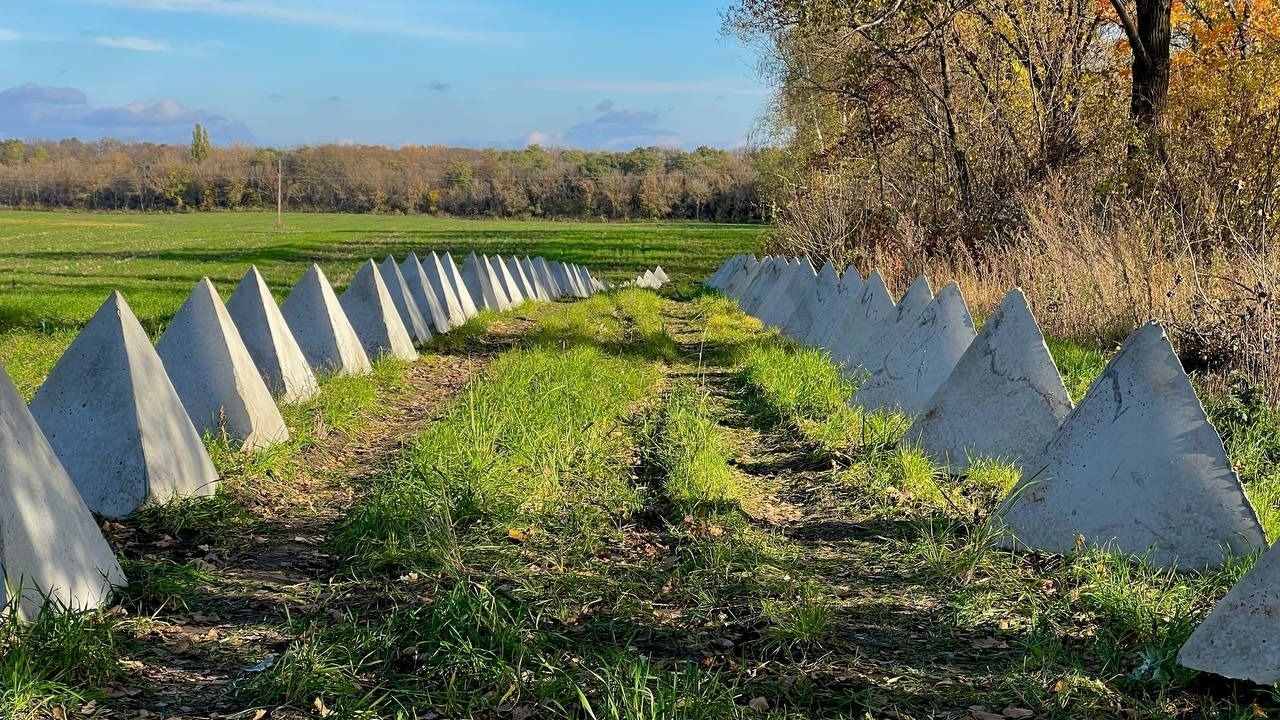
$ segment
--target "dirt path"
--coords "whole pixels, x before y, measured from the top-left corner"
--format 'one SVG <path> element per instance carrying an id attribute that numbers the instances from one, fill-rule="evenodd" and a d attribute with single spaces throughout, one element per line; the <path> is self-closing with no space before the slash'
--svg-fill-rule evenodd
<path id="1" fill-rule="evenodd" d="M 267 667 L 296 637 L 290 621 L 314 613 L 342 613 L 352 589 L 337 573 L 340 561 L 326 549 L 331 533 L 361 495 L 369 479 L 384 469 L 406 442 L 435 418 L 441 406 L 522 336 L 532 322 L 520 317 L 494 322 L 483 336 L 471 339 L 459 350 L 427 354 L 407 368 L 404 388 L 381 393 L 376 410 L 351 433 L 317 431 L 318 442 L 297 459 L 292 476 L 278 479 L 271 473 L 255 483 L 247 502 L 249 517 L 229 517 L 229 532 L 164 532 L 133 522 L 108 524 L 108 533 L 131 569 L 131 587 L 119 613 L 133 616 L 123 621 L 134 643 L 120 652 L 128 671 L 125 681 L 109 688 L 106 701 L 82 706 L 79 715 L 99 717 L 162 717 L 176 720 L 225 717 L 256 717 L 257 710 L 236 699 L 236 687 Z M 209 519 L 193 518 L 193 525 L 209 526 Z"/>
<path id="2" fill-rule="evenodd" d="M 945 611 L 946 595 L 920 574 L 919 567 L 906 553 L 916 528 L 910 523 L 870 517 L 858 506 L 858 492 L 841 477 L 849 468 L 825 458 L 799 434 L 787 428 L 762 427 L 740 409 L 740 391 L 729 368 L 699 360 L 714 356 L 713 348 L 704 347 L 692 304 L 672 303 L 668 310 L 669 329 L 688 364 L 674 367 L 674 372 L 693 378 L 708 390 L 721 411 L 718 421 L 730 431 L 736 452 L 732 462 L 748 487 L 764 490 L 757 503 L 743 507 L 758 527 L 783 541 L 798 556 L 828 607 L 834 624 L 819 654 L 801 658 L 779 682 L 784 685 L 806 684 L 815 714 L 843 705 L 853 710 L 875 708 L 875 717 L 970 717 L 970 708 L 984 706 L 984 690 L 1002 688 L 1017 662 L 1003 641 L 958 630 Z M 997 716 L 1005 706 L 995 702 Z"/>

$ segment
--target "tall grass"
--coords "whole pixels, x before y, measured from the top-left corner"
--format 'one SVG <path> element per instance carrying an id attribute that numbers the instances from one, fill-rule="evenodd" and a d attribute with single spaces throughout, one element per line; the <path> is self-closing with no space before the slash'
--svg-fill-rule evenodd
<path id="1" fill-rule="evenodd" d="M 670 391 L 649 430 L 646 446 L 649 461 L 659 473 L 666 494 L 681 514 L 712 510 L 741 499 L 742 491 L 728 463 L 732 453 L 724 432 L 715 422 L 708 392 L 683 383 L 677 385 Z"/>

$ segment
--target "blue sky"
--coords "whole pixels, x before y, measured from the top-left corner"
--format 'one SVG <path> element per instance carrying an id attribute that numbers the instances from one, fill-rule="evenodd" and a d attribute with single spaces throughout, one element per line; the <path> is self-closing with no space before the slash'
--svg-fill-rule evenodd
<path id="1" fill-rule="evenodd" d="M 109 137 L 184 142 L 194 121 L 205 122 L 216 145 L 236 141 L 285 146 L 322 142 L 523 147 L 527 142 L 596 149 L 628 149 L 641 145 L 736 147 L 749 137 L 769 96 L 758 80 L 750 51 L 720 32 L 720 14 L 730 0 L 652 0 L 648 2 L 457 0 L 0 0 L 0 137 Z"/>

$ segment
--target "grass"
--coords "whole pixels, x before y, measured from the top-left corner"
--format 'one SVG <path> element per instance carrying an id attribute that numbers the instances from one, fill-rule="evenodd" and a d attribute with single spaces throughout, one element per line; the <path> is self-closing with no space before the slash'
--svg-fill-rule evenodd
<path id="1" fill-rule="evenodd" d="M 659 476 L 665 493 L 674 503 L 678 512 L 692 514 L 707 510 L 713 510 L 742 499 L 743 491 L 728 464 L 732 451 L 724 431 L 715 422 L 709 394 L 691 385 L 681 383 L 670 391 L 650 430 L 646 445 L 649 450 L 649 461 Z"/>
<path id="2" fill-rule="evenodd" d="M 146 329 L 156 337 L 200 277 L 209 276 L 226 296 L 252 263 L 258 267 L 280 300 L 312 261 L 320 263 L 336 286 L 344 286 L 364 259 L 433 249 L 451 251 L 459 262 L 469 252 L 532 255 L 585 264 L 607 280 L 623 280 L 660 263 L 679 285 L 691 286 L 708 276 L 722 259 L 757 247 L 763 227 L 672 223 L 603 224 L 541 221 L 459 220 L 424 217 L 324 214 L 288 214 L 283 233 L 274 230 L 274 214 L 261 212 L 169 214 L 2 211 L 0 219 L 0 357 L 23 395 L 30 398 L 60 353 L 112 289 L 121 289 Z"/>

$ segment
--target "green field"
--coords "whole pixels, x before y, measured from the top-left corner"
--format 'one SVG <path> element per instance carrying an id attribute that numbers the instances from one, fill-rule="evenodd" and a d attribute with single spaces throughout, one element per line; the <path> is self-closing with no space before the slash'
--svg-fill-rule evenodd
<path id="1" fill-rule="evenodd" d="M 29 397 L 65 346 L 111 290 L 120 289 L 148 330 L 156 334 L 200 278 L 208 275 L 226 296 L 251 264 L 256 264 L 281 299 L 310 262 L 320 263 L 334 284 L 342 287 L 362 260 L 411 251 L 450 250 L 459 261 L 469 252 L 529 255 L 584 264 L 606 280 L 624 280 L 651 266 L 662 264 L 678 285 L 700 282 L 727 256 L 756 248 L 764 228 L 757 226 L 646 223 L 626 224 L 457 220 L 418 216 L 286 214 L 283 232 L 276 230 L 273 213 L 145 214 L 4 212 L 0 214 L 0 357 L 22 392 Z"/>

